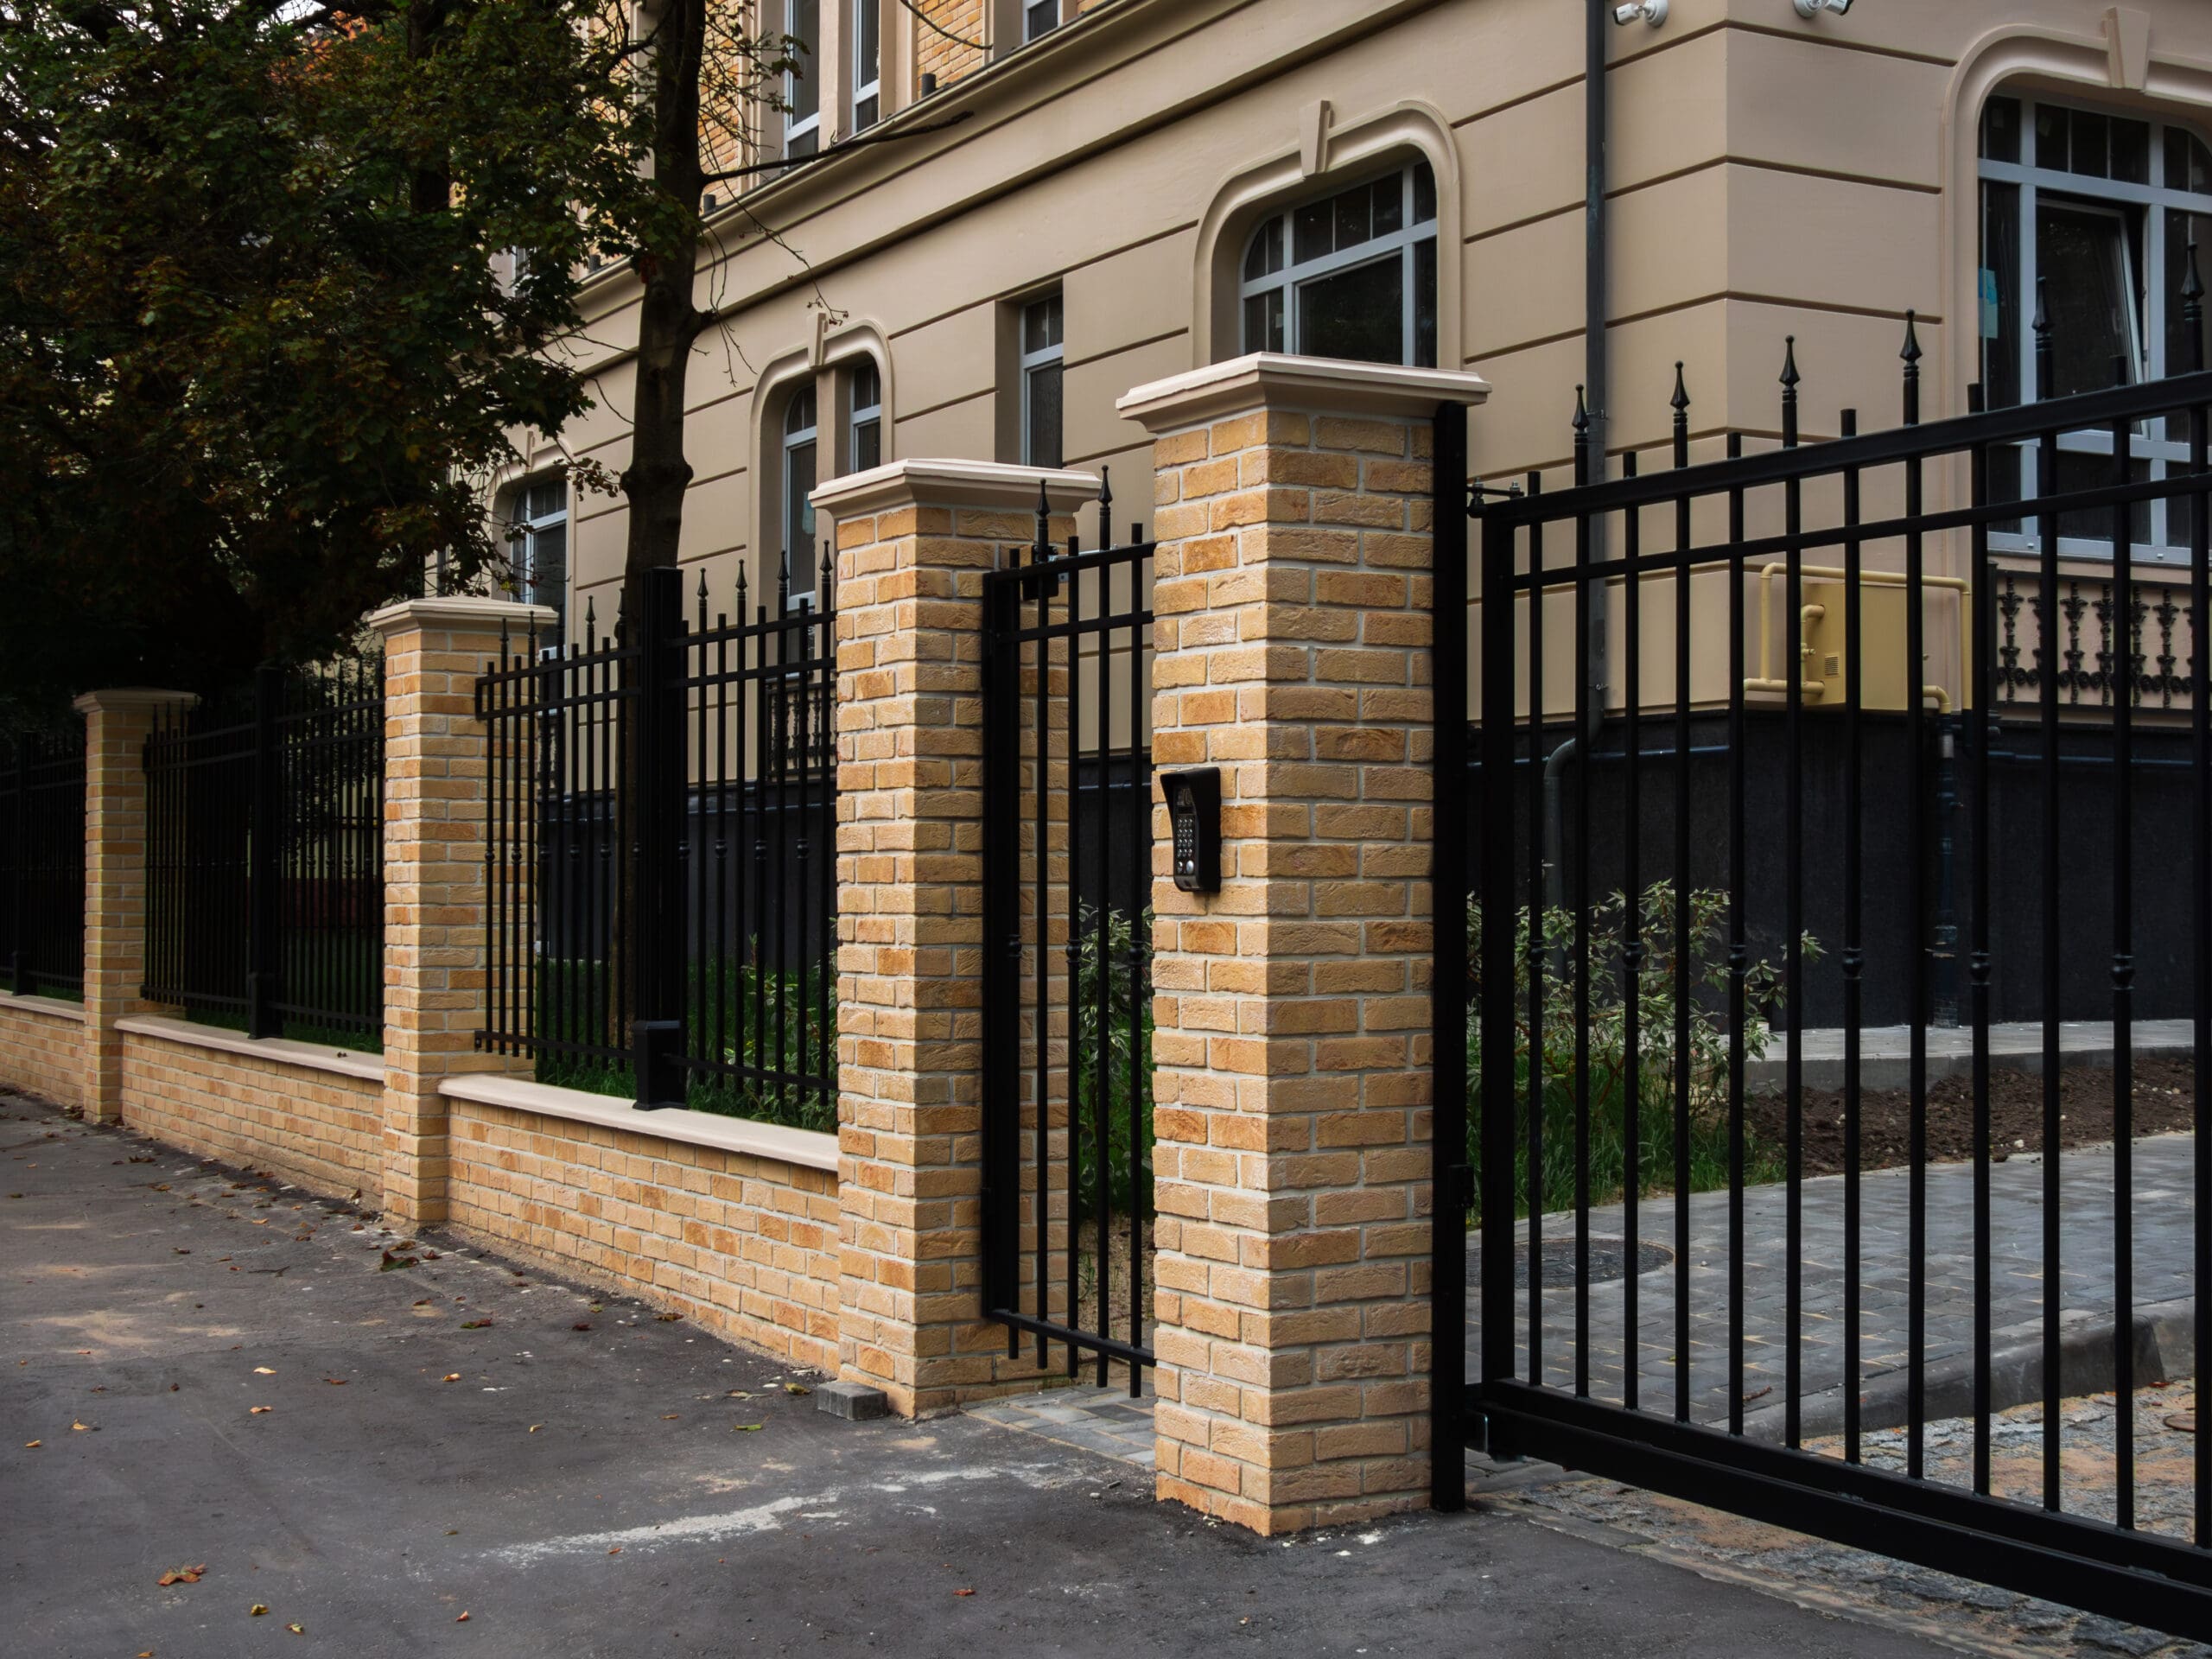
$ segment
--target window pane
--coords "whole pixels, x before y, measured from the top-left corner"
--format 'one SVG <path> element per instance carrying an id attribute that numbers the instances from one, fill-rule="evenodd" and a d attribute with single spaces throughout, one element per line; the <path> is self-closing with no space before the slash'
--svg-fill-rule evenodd
<path id="1" fill-rule="evenodd" d="M 864 359 L 854 368 L 852 384 L 852 406 L 856 412 L 875 408 L 880 404 L 880 372 L 873 359 Z"/>
<path id="2" fill-rule="evenodd" d="M 1414 219 L 1416 224 L 1433 221 L 1437 217 L 1437 186 L 1433 168 L 1425 160 L 1415 163 L 1413 169 L 1414 200 Z"/>
<path id="3" fill-rule="evenodd" d="M 2109 151 L 2109 121 L 2102 113 L 2074 111 L 2070 118 L 2069 171 L 2085 176 L 2102 178 L 2107 174 Z"/>
<path id="4" fill-rule="evenodd" d="M 2038 213 L 2038 267 L 2047 283 L 2049 314 L 2052 327 L 2053 397 L 2113 386 L 2115 357 L 2122 359 L 2120 384 L 2133 382 L 2135 344 L 2130 323 L 2131 287 L 2123 220 L 2117 213 L 2047 203 Z"/>
<path id="5" fill-rule="evenodd" d="M 2062 107 L 2045 105 L 2035 105 L 2035 164 L 2056 170 L 2067 170 L 2069 152 L 2067 132 L 2068 111 Z"/>
<path id="6" fill-rule="evenodd" d="M 853 469 L 856 472 L 870 470 L 880 465 L 881 461 L 880 422 L 874 418 L 855 423 L 853 435 Z"/>
<path id="7" fill-rule="evenodd" d="M 1049 349 L 1062 343 L 1062 302 L 1058 296 L 1030 303 L 1024 310 L 1023 347 L 1025 354 Z"/>
<path id="8" fill-rule="evenodd" d="M 1051 363 L 1029 371 L 1027 378 L 1027 410 L 1026 463 L 1032 466 L 1056 467 L 1062 464 L 1062 365 Z"/>
<path id="9" fill-rule="evenodd" d="M 526 540 L 528 569 L 524 574 L 524 597 L 528 602 L 548 605 L 561 610 L 566 589 L 566 521 L 559 520 L 533 532 Z"/>
<path id="10" fill-rule="evenodd" d="M 2013 162 L 2019 161 L 2020 111 L 2018 100 L 2011 98 L 1993 98 L 1986 103 L 1982 124 L 1980 155 L 1986 159 Z"/>
<path id="11" fill-rule="evenodd" d="M 2142 185 L 2150 183 L 2151 129 L 2146 123 L 2113 117 L 2110 121 L 2111 137 L 2110 176 L 2116 181 Z"/>
<path id="12" fill-rule="evenodd" d="M 815 530 L 815 510 L 809 498 L 817 483 L 816 446 L 811 441 L 791 446 L 785 452 L 785 547 L 779 550 L 790 555 L 794 575 L 803 580 L 812 563 L 811 552 Z"/>
<path id="13" fill-rule="evenodd" d="M 1243 349 L 1248 352 L 1281 352 L 1284 350 L 1284 294 L 1281 289 L 1249 297 L 1244 301 Z"/>
<path id="14" fill-rule="evenodd" d="M 786 95 L 791 107 L 788 120 L 794 125 L 818 113 L 818 79 L 812 59 L 819 40 L 818 0 L 787 0 L 785 31 L 799 44 L 791 51 L 795 64 L 789 76 Z"/>
<path id="15" fill-rule="evenodd" d="M 1299 285 L 1299 353 L 1306 355 L 1388 363 L 1402 362 L 1404 347 L 1404 260 L 1395 256 Z"/>
<path id="16" fill-rule="evenodd" d="M 1058 0 L 1033 0 L 1025 10 L 1025 40 L 1034 40 L 1054 27 L 1058 21 Z"/>
<path id="17" fill-rule="evenodd" d="M 1414 365 L 1434 368 L 1438 363 L 1438 315 L 1437 241 L 1432 237 L 1416 243 L 1412 250 L 1414 270 Z"/>
<path id="18" fill-rule="evenodd" d="M 1331 203 L 1324 200 L 1300 206 L 1293 214 L 1292 256 L 1294 262 L 1302 262 L 1324 256 L 1332 251 L 1332 214 Z"/>
<path id="19" fill-rule="evenodd" d="M 855 106 L 855 130 L 864 130 L 874 124 L 879 118 L 879 101 L 876 96 L 871 95 L 857 100 Z"/>
<path id="20" fill-rule="evenodd" d="M 2178 128 L 2169 128 L 2166 133 L 2166 167 L 2164 183 L 2168 188 L 2201 193 L 2212 193 L 2212 153 L 2195 135 Z"/>
<path id="21" fill-rule="evenodd" d="M 2212 363 L 2212 331 L 2200 317 L 2195 351 L 2183 315 L 2185 304 L 2182 296 L 2189 269 L 2190 238 L 2194 237 L 2197 251 L 2197 269 L 2201 283 L 2212 251 L 2212 217 L 2166 212 L 2166 327 L 2164 372 L 2169 375 L 2192 372 Z"/>
<path id="22" fill-rule="evenodd" d="M 1244 275 L 1247 281 L 1257 280 L 1281 270 L 1283 264 L 1284 220 L 1280 215 L 1268 220 L 1255 232 L 1245 264 Z"/>
<path id="23" fill-rule="evenodd" d="M 2012 184 L 1986 183 L 1982 186 L 1983 226 L 1977 307 L 1983 383 L 1990 408 L 2008 408 L 2021 402 L 2021 330 L 2019 188 Z"/>
<path id="24" fill-rule="evenodd" d="M 855 0 L 856 24 L 856 62 L 861 85 L 877 79 L 880 66 L 880 16 L 879 0 Z"/>
<path id="25" fill-rule="evenodd" d="M 1394 175 L 1389 178 L 1378 181 L 1370 188 L 1373 235 L 1379 237 L 1395 232 L 1403 224 L 1406 189 L 1402 175 Z"/>
<path id="26" fill-rule="evenodd" d="M 786 434 L 795 434 L 813 429 L 817 424 L 817 405 L 815 391 L 810 385 L 797 391 L 791 397 L 786 416 L 785 429 Z"/>
<path id="27" fill-rule="evenodd" d="M 1338 251 L 1353 247 L 1371 238 L 1370 191 L 1364 188 L 1337 195 L 1332 203 L 1334 223 L 1334 246 Z"/>
<path id="28" fill-rule="evenodd" d="M 2058 457 L 2057 488 L 2063 494 L 2107 488 L 2114 483 L 2115 463 L 2110 455 L 2062 450 Z M 2111 508 L 2059 514 L 2059 530 L 2062 539 L 2090 542 L 2109 550 L 2112 541 L 2113 515 Z M 2139 545 L 2150 543 L 2150 503 L 2133 503 L 2130 511 L 2131 539 Z M 2139 484 L 2149 480 L 2149 462 L 2138 460 L 2131 461 L 2128 481 Z"/>

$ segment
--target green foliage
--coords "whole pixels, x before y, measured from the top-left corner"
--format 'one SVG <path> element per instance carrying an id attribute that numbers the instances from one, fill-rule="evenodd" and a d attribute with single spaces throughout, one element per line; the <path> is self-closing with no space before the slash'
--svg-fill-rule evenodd
<path id="1" fill-rule="evenodd" d="M 828 1080 L 827 1089 L 706 1074 L 691 1076 L 685 1104 L 693 1110 L 832 1133 L 837 1127 L 837 1004 L 827 963 L 802 970 L 770 970 L 739 958 L 717 957 L 691 963 L 686 1014 L 693 1052 L 718 1041 L 721 1063 Z M 550 1039 L 612 1046 L 602 963 L 550 958 L 540 963 L 537 982 L 541 1032 Z M 629 1062 L 548 1052 L 538 1057 L 534 1071 L 539 1083 L 633 1099 L 634 1075 Z"/>
<path id="2" fill-rule="evenodd" d="M 75 0 L 0 0 L 0 575 L 12 602 L 0 613 L 0 698 L 41 707 L 96 682 L 217 686 L 269 655 L 315 661 L 349 636 L 367 608 L 420 588 L 431 560 L 458 582 L 503 563 L 483 508 L 486 480 L 516 458 L 512 433 L 556 429 L 590 404 L 565 342 L 579 325 L 575 293 L 588 256 L 621 257 L 698 205 L 671 202 L 639 174 L 645 118 L 632 92 L 627 36 L 597 27 L 610 0 L 364 0 L 344 13 L 244 0 L 181 0 L 137 9 Z"/>
<path id="3" fill-rule="evenodd" d="M 1077 1114 L 1077 1199 L 1079 1215 L 1093 1214 L 1099 1173 L 1097 1136 L 1103 1119 L 1108 1202 L 1113 1214 L 1152 1214 L 1153 1083 L 1154 1020 L 1151 1003 L 1152 913 L 1148 907 L 1134 921 L 1124 911 L 1078 905 L 1076 969 L 1073 984 Z M 1133 1110 L 1138 1141 L 1134 1166 L 1130 1142 Z M 1139 1010 L 1134 1026 L 1128 1015 L 1133 993 Z M 1098 1071 L 1103 1059 L 1106 1085 L 1101 1093 Z"/>
<path id="4" fill-rule="evenodd" d="M 1642 963 L 1630 969 L 1627 895 L 1618 891 L 1587 911 L 1587 1024 L 1578 995 L 1574 912 L 1546 907 L 1539 938 L 1531 938 L 1531 911 L 1516 911 L 1514 957 L 1516 1210 L 1525 1215 L 1531 1187 L 1528 1159 L 1531 1093 L 1541 1102 L 1542 1160 L 1535 1191 L 1543 1211 L 1571 1208 L 1576 1198 L 1578 1077 L 1587 1076 L 1590 1202 L 1611 1203 L 1625 1191 L 1632 1101 L 1639 1192 L 1648 1195 L 1674 1189 L 1678 1116 L 1688 1141 L 1690 1192 L 1725 1186 L 1728 1173 L 1727 894 L 1700 889 L 1689 894 L 1686 953 L 1678 949 L 1676 893 L 1663 882 L 1639 895 L 1637 932 Z M 1781 966 L 1764 957 L 1745 963 L 1745 1058 L 1764 1053 L 1783 988 Z M 1471 1091 L 1467 1154 L 1479 1191 L 1482 1168 L 1480 984 L 1478 981 L 1465 1018 Z M 1745 1180 L 1777 1179 L 1782 1171 L 1772 1151 L 1746 1135 Z M 1530 1027 L 1532 964 L 1544 962 L 1541 1033 Z M 1468 909 L 1471 960 L 1481 962 L 1481 912 L 1471 901 Z M 1689 999 L 1677 1002 L 1676 961 L 1686 961 Z M 1631 1011 L 1637 1038 L 1634 1068 L 1628 1052 Z M 1821 954 L 1809 934 L 1802 944 L 1808 961 Z M 1686 1068 L 1677 1067 L 1678 1014 Z"/>

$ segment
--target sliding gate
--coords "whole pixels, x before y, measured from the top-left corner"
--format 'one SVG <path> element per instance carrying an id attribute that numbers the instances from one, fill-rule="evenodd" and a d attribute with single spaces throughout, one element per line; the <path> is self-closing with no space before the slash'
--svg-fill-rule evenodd
<path id="1" fill-rule="evenodd" d="M 1780 435 L 1694 466 L 1683 389 L 1668 466 L 1547 494 L 1540 480 L 1440 503 L 1439 614 L 1467 605 L 1466 522 L 1479 526 L 1479 727 L 1440 723 L 1438 823 L 1444 891 L 1474 899 L 1440 909 L 1439 1023 L 1437 1141 L 1466 1158 L 1439 1184 L 1436 1271 L 1438 1504 L 1464 1502 L 1459 1447 L 1541 1459 L 2199 1639 L 2212 1635 L 2212 1456 L 2191 1420 L 2190 1354 L 2212 1352 L 2199 1288 L 2212 1248 L 2207 1068 L 2212 1054 L 2212 700 L 2206 696 L 2209 374 L 2070 396 L 1918 423 L 1918 350 L 1907 332 L 1904 426 L 1869 436 L 1842 410 L 1835 441 L 1802 444 L 1795 356 L 1783 371 Z M 1440 423 L 1439 478 L 1465 479 L 1464 419 Z M 1464 639 L 1445 630 L 1438 682 L 1468 684 Z M 1585 424 L 1577 421 L 1578 476 L 1592 477 Z"/>
<path id="2" fill-rule="evenodd" d="M 1087 1356 L 1099 1386 L 1124 1378 L 1135 1395 L 1152 1360 L 1151 997 L 1151 545 L 1134 529 L 1129 544 L 1084 552 L 1074 537 L 1055 549 L 1042 511 L 1029 560 L 984 577 L 984 1254 L 986 1309 L 1007 1327 L 1010 1353 L 1027 1338 L 1042 1370 L 1061 1355 L 1071 1377 Z M 1110 497 L 1100 505 L 1101 542 L 1110 541 Z"/>

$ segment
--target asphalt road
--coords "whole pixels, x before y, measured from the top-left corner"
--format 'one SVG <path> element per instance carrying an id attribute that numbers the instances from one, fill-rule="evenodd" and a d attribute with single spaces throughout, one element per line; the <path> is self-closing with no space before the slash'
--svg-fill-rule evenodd
<path id="1" fill-rule="evenodd" d="M 687 1654 L 1251 1655 L 1922 1656 L 1941 1649 L 1496 1514 L 1412 1517 L 1371 1528 L 1268 1543 L 1157 1503 L 1135 1470 L 971 1419 L 850 1425 L 817 1411 L 804 1376 L 617 1297 L 602 1297 L 429 1234 L 404 1250 L 370 1217 L 5 1096 L 0 1116 L 0 1652 L 12 1659 L 197 1659 L 200 1656 L 648 1656 Z"/>

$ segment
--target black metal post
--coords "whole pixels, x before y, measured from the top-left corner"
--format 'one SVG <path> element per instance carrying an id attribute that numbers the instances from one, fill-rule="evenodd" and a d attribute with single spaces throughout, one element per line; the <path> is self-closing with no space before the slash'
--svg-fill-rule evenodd
<path id="1" fill-rule="evenodd" d="M 281 981 L 281 868 L 283 760 L 278 727 L 285 683 L 283 670 L 265 664 L 257 670 L 254 683 L 253 794 L 248 875 L 248 1034 L 257 1039 L 280 1036 L 282 1021 L 276 1007 Z"/>
<path id="2" fill-rule="evenodd" d="M 19 736 L 16 742 L 16 782 L 10 928 L 10 989 L 17 996 L 30 995 L 30 954 L 26 946 L 28 892 L 28 873 L 30 863 L 29 833 L 30 744 L 28 737 Z"/>
<path id="3" fill-rule="evenodd" d="M 681 572 L 671 567 L 647 573 L 639 657 L 633 667 L 639 684 L 632 889 L 637 908 L 632 931 L 635 946 L 632 1033 L 637 1107 L 643 1111 L 682 1106 L 684 1100 L 683 1036 L 686 950 L 680 837 L 683 835 L 687 774 L 684 726 L 687 636 L 684 630 Z"/>

